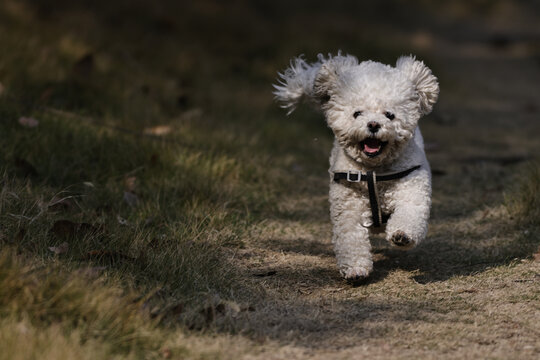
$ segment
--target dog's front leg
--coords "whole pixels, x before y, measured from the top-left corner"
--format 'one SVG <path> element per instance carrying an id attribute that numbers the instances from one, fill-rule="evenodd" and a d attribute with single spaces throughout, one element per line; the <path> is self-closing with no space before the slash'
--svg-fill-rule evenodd
<path id="1" fill-rule="evenodd" d="M 369 217 L 369 204 L 368 200 L 365 196 L 361 196 L 357 190 L 332 182 L 330 185 L 330 208 L 331 218 L 333 225 L 333 243 L 338 265 L 340 272 L 346 279 L 353 280 L 357 280 L 367 277 L 373 269 L 372 255 L 368 229 L 361 224 Z"/>
<path id="2" fill-rule="evenodd" d="M 405 180 L 398 184 L 390 196 L 392 197 L 391 202 L 395 204 L 395 208 L 387 223 L 386 230 L 386 237 L 389 242 L 399 248 L 407 250 L 419 244 L 425 237 L 427 233 L 431 202 L 431 180 L 429 174 L 426 170 L 420 170 L 414 177 Z"/>

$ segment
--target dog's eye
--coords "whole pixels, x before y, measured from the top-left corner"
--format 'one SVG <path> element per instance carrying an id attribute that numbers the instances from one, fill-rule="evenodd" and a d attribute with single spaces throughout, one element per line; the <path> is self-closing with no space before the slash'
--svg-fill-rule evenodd
<path id="1" fill-rule="evenodd" d="M 384 113 L 384 114 L 388 119 L 393 120 L 395 117 L 396 116 L 392 113 L 387 111 L 387 112 Z"/>
<path id="2" fill-rule="evenodd" d="M 355 119 L 359 116 L 362 115 L 362 111 L 357 111 L 355 112 L 354 112 L 353 116 Z"/>

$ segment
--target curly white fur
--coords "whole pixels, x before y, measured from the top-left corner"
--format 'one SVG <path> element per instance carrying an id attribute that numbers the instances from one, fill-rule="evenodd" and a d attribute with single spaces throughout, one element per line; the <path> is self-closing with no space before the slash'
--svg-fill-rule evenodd
<path id="1" fill-rule="evenodd" d="M 373 229 L 366 183 L 333 182 L 333 173 L 352 170 L 365 172 L 388 173 L 399 172 L 420 164 L 419 169 L 401 179 L 377 184 L 382 211 L 391 215 L 385 227 L 387 239 L 393 244 L 405 249 L 412 248 L 423 240 L 426 235 L 431 203 L 431 173 L 425 154 L 422 136 L 417 125 L 420 117 L 430 112 L 438 97 L 439 89 L 437 79 L 425 64 L 408 55 L 398 59 L 395 67 L 371 61 L 359 62 L 355 56 L 338 54 L 337 56 L 318 56 L 318 62 L 309 64 L 301 58 L 293 59 L 289 68 L 280 74 L 280 84 L 275 86 L 274 95 L 291 114 L 301 99 L 306 98 L 319 104 L 325 114 L 328 125 L 336 136 L 330 158 L 330 212 L 333 225 L 333 243 L 340 271 L 345 278 L 356 279 L 368 276 L 373 267 L 369 234 Z"/>

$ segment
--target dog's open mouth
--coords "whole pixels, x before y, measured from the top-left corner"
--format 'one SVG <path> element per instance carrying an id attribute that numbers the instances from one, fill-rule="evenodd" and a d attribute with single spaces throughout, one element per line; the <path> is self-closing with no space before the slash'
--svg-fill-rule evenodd
<path id="1" fill-rule="evenodd" d="M 387 143 L 375 138 L 367 138 L 360 142 L 360 146 L 364 154 L 369 157 L 374 157 L 380 154 Z"/>

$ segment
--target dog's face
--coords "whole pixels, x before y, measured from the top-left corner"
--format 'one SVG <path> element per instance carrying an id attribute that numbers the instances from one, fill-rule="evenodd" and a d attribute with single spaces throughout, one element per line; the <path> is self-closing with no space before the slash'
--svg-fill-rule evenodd
<path id="1" fill-rule="evenodd" d="M 316 90 L 320 96 L 329 126 L 333 131 L 340 144 L 348 155 L 356 161 L 370 167 L 375 167 L 390 163 L 397 157 L 413 135 L 419 119 L 424 114 L 429 112 L 438 95 L 438 85 L 436 79 L 425 65 L 407 56 L 395 67 L 369 61 L 350 66 L 332 63 L 323 64 L 316 78 Z M 414 72 L 423 71 L 423 81 L 416 81 Z"/>

